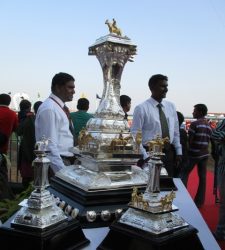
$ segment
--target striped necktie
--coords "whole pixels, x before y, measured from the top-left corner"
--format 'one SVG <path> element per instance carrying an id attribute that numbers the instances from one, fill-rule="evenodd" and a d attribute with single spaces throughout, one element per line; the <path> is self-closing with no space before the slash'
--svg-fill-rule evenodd
<path id="1" fill-rule="evenodd" d="M 159 110 L 159 115 L 161 126 L 162 134 L 162 138 L 163 138 L 167 137 L 170 138 L 169 134 L 169 130 L 167 120 L 165 114 L 162 109 L 162 105 L 160 102 L 157 106 Z"/>
<path id="2" fill-rule="evenodd" d="M 64 104 L 63 109 L 67 116 L 69 121 L 69 128 L 72 134 L 73 136 L 74 134 L 74 127 L 71 119 L 70 114 L 69 108 L 65 105 Z"/>

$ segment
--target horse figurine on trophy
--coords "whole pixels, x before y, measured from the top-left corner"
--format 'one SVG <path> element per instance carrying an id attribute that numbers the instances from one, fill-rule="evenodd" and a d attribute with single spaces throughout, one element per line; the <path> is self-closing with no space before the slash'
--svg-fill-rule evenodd
<path id="1" fill-rule="evenodd" d="M 108 18 L 105 22 L 105 24 L 108 25 L 109 31 L 110 33 L 114 33 L 118 35 L 118 36 L 122 36 L 122 34 L 121 29 L 118 28 L 116 22 L 116 21 L 113 17 L 113 21 L 111 24 L 108 20 Z"/>

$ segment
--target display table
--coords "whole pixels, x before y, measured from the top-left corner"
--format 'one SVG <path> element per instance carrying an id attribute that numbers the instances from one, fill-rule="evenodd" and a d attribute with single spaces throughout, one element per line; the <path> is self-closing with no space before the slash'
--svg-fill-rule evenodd
<path id="1" fill-rule="evenodd" d="M 174 182 L 178 189 L 174 203 L 179 209 L 178 213 L 186 220 L 186 222 L 190 224 L 195 227 L 199 231 L 198 236 L 205 250 L 219 250 L 221 249 L 216 241 L 206 223 L 202 217 L 199 211 L 188 192 L 184 186 L 181 180 L 175 177 Z M 86 236 L 91 242 L 88 246 L 81 249 L 85 250 L 93 250 L 97 248 L 102 241 L 106 236 L 109 231 L 109 227 L 102 227 L 104 228 L 83 229 Z"/>
<path id="2" fill-rule="evenodd" d="M 175 177 L 174 182 L 178 190 L 176 193 L 176 198 L 174 199 L 174 203 L 179 209 L 178 213 L 185 219 L 185 221 L 194 227 L 199 231 L 197 234 L 205 250 L 219 250 L 221 249 L 216 241 L 206 223 L 202 217 L 199 211 L 188 192 L 184 186 L 181 180 Z M 109 232 L 109 227 L 101 227 L 99 228 L 83 229 L 84 235 L 85 233 L 86 238 L 90 240 L 90 244 L 80 249 L 87 250 L 95 250 L 100 244 Z M 13 217 L 11 217 L 7 222 L 2 225 L 10 224 Z"/>

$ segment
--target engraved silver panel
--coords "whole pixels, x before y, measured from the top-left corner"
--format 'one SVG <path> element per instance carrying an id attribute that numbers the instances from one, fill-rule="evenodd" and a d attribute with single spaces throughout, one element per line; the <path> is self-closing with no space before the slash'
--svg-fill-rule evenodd
<path id="1" fill-rule="evenodd" d="M 151 214 L 140 211 L 130 208 L 122 215 L 122 216 L 119 220 L 119 222 L 130 226 L 133 227 L 146 231 L 155 235 L 159 235 L 165 233 L 188 226 L 188 222 L 187 224 L 182 217 L 181 217 L 176 213 L 167 213 L 161 214 L 155 215 L 157 214 Z"/>
<path id="2" fill-rule="evenodd" d="M 79 187 L 87 191 L 100 191 L 100 190 L 104 191 L 121 188 L 132 187 L 136 185 L 139 186 L 145 186 L 148 179 L 148 174 L 142 170 L 138 167 L 132 165 L 131 173 L 124 173 L 123 171 L 115 172 L 99 172 L 92 171 L 80 165 L 72 165 L 74 166 L 69 166 L 61 171 L 57 172 L 56 175 L 59 178 L 69 183 Z"/>

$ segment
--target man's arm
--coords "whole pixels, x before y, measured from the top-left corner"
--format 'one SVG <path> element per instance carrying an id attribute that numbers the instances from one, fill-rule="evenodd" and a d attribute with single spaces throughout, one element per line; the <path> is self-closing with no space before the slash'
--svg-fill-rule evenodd
<path id="1" fill-rule="evenodd" d="M 223 120 L 221 121 L 223 122 L 219 122 L 217 126 L 212 132 L 211 138 L 214 140 L 220 141 L 224 141 L 225 139 L 225 119 Z"/>
<path id="2" fill-rule="evenodd" d="M 176 109 L 174 106 L 174 120 L 175 118 L 174 125 L 174 136 L 172 144 L 173 144 L 176 152 L 177 157 L 178 156 L 182 156 L 182 146 L 180 142 L 180 131 L 178 119 Z"/>
<path id="3" fill-rule="evenodd" d="M 143 112 L 140 107 L 141 106 L 136 106 L 133 113 L 133 118 L 131 128 L 131 133 L 134 137 L 135 138 L 138 131 L 142 131 L 143 124 L 144 120 Z"/>
<path id="4" fill-rule="evenodd" d="M 136 106 L 134 110 L 132 123 L 131 128 L 131 133 L 134 138 L 136 138 L 136 136 L 137 132 L 142 131 L 143 124 L 144 122 L 144 118 L 143 111 L 142 111 L 140 106 Z M 140 159 L 137 164 L 137 165 L 141 167 L 145 163 L 145 159 L 148 159 L 149 155 L 148 155 L 141 142 L 140 147 L 140 151 L 143 156 L 143 159 Z"/>
<path id="5" fill-rule="evenodd" d="M 65 166 L 60 155 L 60 153 L 57 146 L 59 144 L 58 139 L 57 119 L 56 115 L 53 111 L 49 109 L 48 111 L 47 109 L 42 111 L 37 115 L 35 123 L 35 131 L 36 141 L 39 141 L 44 135 L 47 139 L 51 139 L 50 140 L 48 144 L 48 150 L 51 152 L 48 154 L 48 158 L 49 158 L 51 162 L 51 166 L 54 172 L 56 172 L 64 168 Z"/>

